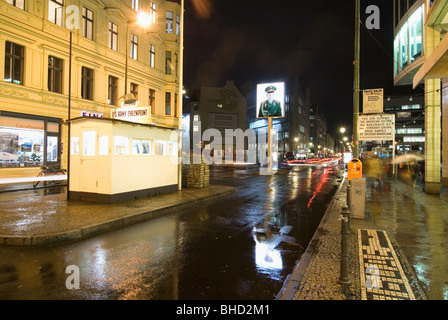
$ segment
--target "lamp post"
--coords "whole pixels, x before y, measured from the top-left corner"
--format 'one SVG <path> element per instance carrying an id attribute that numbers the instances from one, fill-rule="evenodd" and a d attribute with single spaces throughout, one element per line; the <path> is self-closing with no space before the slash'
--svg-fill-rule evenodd
<path id="1" fill-rule="evenodd" d="M 341 151 L 343 153 L 345 152 L 344 141 L 343 141 L 344 139 L 343 134 L 344 136 L 345 128 L 343 127 L 340 128 L 341 136 L 341 142 L 342 146 Z"/>

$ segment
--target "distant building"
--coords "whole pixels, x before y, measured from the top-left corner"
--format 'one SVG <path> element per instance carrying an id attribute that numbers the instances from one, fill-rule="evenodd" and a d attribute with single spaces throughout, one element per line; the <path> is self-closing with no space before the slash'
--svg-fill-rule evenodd
<path id="1" fill-rule="evenodd" d="M 201 87 L 199 94 L 194 101 L 188 102 L 184 110 L 183 131 L 183 151 L 186 153 L 194 149 L 196 141 L 193 139 L 197 133 L 202 141 L 203 139 L 205 148 L 214 148 L 209 145 L 211 141 L 204 139 L 203 134 L 208 129 L 215 129 L 220 132 L 222 139 L 221 151 L 217 150 L 213 151 L 213 156 L 218 157 L 220 153 L 223 160 L 226 155 L 235 157 L 237 148 L 236 141 L 225 150 L 226 129 L 230 129 L 232 133 L 237 129 L 241 129 L 244 133 L 247 127 L 246 115 L 247 109 L 247 102 L 245 97 L 235 85 L 233 81 L 227 81 L 223 87 Z M 232 135 L 227 136 L 233 140 Z M 246 144 L 244 150 L 248 150 Z"/>
<path id="2" fill-rule="evenodd" d="M 323 157 L 325 152 L 323 148 L 326 148 L 326 140 L 327 126 L 326 119 L 323 113 L 318 105 L 315 104 L 310 107 L 310 117 L 309 115 L 310 123 L 310 149 L 313 156 L 318 157 Z"/>

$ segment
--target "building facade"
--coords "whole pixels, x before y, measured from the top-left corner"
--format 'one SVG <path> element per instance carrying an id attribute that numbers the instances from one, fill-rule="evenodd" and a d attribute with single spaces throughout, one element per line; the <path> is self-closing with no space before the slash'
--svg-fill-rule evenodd
<path id="1" fill-rule="evenodd" d="M 326 141 L 327 125 L 325 116 L 321 110 L 318 105 L 314 104 L 310 108 L 310 151 L 314 157 L 324 157 L 325 153 L 326 145 Z"/>
<path id="2" fill-rule="evenodd" d="M 136 99 L 135 105 L 149 107 L 153 124 L 176 129 L 180 127 L 181 111 L 180 105 L 181 53 L 181 5 L 175 2 L 160 0 L 142 2 L 131 0 L 87 0 L 77 1 L 55 0 L 36 1 L 26 0 L 20 1 L 6 0 L 0 2 L 0 74 L 5 75 L 0 84 L 0 171 L 2 176 L 13 176 L 36 175 L 41 165 L 54 165 L 67 168 L 69 143 L 67 120 L 81 116 L 110 117 L 114 110 L 124 102 L 123 95 L 132 93 Z M 150 20 L 150 24 L 144 27 L 138 19 L 143 11 Z"/>
<path id="3" fill-rule="evenodd" d="M 237 152 L 242 152 L 248 149 L 247 141 L 244 147 L 237 146 L 236 140 L 233 137 L 234 130 L 241 129 L 243 133 L 247 128 L 247 123 L 246 119 L 247 113 L 247 102 L 245 97 L 235 85 L 233 81 L 227 81 L 223 87 L 201 87 L 199 95 L 195 100 L 188 103 L 184 111 L 183 136 L 183 150 L 185 153 L 196 148 L 196 144 L 200 141 L 204 141 L 204 147 L 213 151 L 212 156 L 220 161 L 224 162 L 224 159 L 231 159 L 236 160 Z M 221 139 L 219 143 L 210 136 L 205 136 L 204 133 L 207 129 L 209 134 L 214 130 L 215 134 L 220 136 L 218 140 Z M 227 137 L 232 143 L 225 144 Z M 226 129 L 231 130 L 231 134 L 226 132 Z M 210 142 L 214 142 L 211 146 Z"/>
<path id="4" fill-rule="evenodd" d="M 421 1 L 401 0 L 396 0 L 393 5 L 398 24 L 395 30 L 395 60 L 402 58 L 411 62 L 410 68 L 419 59 L 418 67 L 414 68 L 403 84 L 411 84 L 413 88 L 424 87 L 425 92 L 424 96 L 425 144 L 425 191 L 429 193 L 440 193 L 440 187 L 441 179 L 444 186 L 448 185 L 448 148 L 447 139 L 441 139 L 448 135 L 448 121 L 441 120 L 447 118 L 448 101 L 446 97 L 445 88 L 447 83 L 448 69 L 445 62 L 448 56 L 448 38 L 446 34 L 448 30 L 445 22 L 448 17 L 448 0 L 425 0 Z M 406 47 L 397 54 L 397 34 L 401 33 L 398 28 L 408 26 L 408 32 L 402 31 L 402 37 L 410 41 L 400 41 L 400 47 Z M 412 37 L 413 33 L 411 25 L 421 26 L 422 30 L 421 40 L 415 42 Z M 413 53 L 418 51 L 412 51 L 412 45 L 421 41 L 421 57 L 412 62 Z M 417 24 L 416 19 L 412 20 L 411 17 L 416 17 L 420 15 L 421 10 L 421 22 Z M 395 76 L 396 83 L 400 84 L 399 75 Z M 402 52 L 407 52 L 407 56 L 403 56 Z M 404 9 L 398 9 L 399 5 Z"/>

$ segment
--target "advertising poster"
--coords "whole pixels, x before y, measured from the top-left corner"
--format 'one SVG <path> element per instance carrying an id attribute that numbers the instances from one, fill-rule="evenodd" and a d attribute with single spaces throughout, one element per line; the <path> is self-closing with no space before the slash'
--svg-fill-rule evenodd
<path id="1" fill-rule="evenodd" d="M 257 106 L 256 110 L 257 114 L 257 118 L 280 117 L 284 117 L 285 91 L 285 87 L 284 82 L 277 82 L 273 83 L 266 83 L 257 85 L 257 98 L 256 100 Z"/>

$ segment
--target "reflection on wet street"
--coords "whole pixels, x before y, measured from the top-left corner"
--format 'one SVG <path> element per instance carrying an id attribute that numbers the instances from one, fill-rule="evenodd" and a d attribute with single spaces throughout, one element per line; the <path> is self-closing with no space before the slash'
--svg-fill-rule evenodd
<path id="1" fill-rule="evenodd" d="M 101 235 L 79 242 L 40 248 L 18 247 L 0 247 L 0 299 L 208 299 L 246 299 L 269 300 L 274 299 L 310 241 L 340 181 L 341 174 L 335 166 L 300 166 L 269 176 L 254 174 L 251 170 L 220 167 L 211 170 L 211 183 L 236 186 L 238 191 L 232 195 L 213 199 L 173 210 L 164 216 Z M 66 271 L 68 266 L 79 267 L 79 289 L 67 289 L 66 282 L 72 274 Z"/>
<path id="2" fill-rule="evenodd" d="M 398 179 L 367 179 L 366 197 L 372 199 L 373 204 L 370 208 L 378 228 L 387 231 L 394 236 L 400 248 L 413 268 L 429 300 L 448 300 L 448 203 L 440 199 L 440 195 L 429 195 L 423 193 L 423 179 L 419 177 L 413 180 L 402 176 Z"/>

